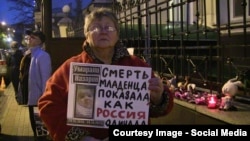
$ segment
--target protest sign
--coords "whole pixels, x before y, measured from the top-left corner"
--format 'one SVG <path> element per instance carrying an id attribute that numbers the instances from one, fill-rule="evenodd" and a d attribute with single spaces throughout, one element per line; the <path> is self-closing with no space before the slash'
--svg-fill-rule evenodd
<path id="1" fill-rule="evenodd" d="M 149 116 L 149 108 L 150 96 L 148 88 L 148 81 L 151 77 L 152 69 L 147 67 L 136 67 L 124 66 L 110 65 L 98 64 L 78 63 L 72 62 L 70 67 L 69 90 L 68 102 L 67 117 L 67 121 L 68 125 L 103 128 L 108 128 L 109 125 L 147 125 Z"/>

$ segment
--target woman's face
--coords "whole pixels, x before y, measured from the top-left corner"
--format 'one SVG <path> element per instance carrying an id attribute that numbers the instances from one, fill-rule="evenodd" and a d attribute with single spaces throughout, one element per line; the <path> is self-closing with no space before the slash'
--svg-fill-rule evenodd
<path id="1" fill-rule="evenodd" d="M 97 19 L 93 21 L 89 27 L 89 31 L 87 35 L 86 39 L 90 46 L 90 47 L 95 48 L 100 48 L 105 49 L 110 48 L 114 48 L 115 45 L 118 40 L 119 39 L 117 30 L 115 27 L 115 25 L 112 20 L 107 17 L 102 17 L 101 19 Z"/>

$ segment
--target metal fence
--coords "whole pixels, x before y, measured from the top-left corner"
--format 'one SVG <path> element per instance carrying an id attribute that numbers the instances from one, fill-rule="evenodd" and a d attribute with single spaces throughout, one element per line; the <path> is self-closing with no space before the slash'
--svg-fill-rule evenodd
<path id="1" fill-rule="evenodd" d="M 247 88 L 244 93 L 244 97 L 249 97 L 250 84 L 250 40 L 250 15 L 249 0 L 171 0 L 123 0 L 119 1 L 114 1 L 113 9 L 118 15 L 121 27 L 121 40 L 126 46 L 134 48 L 134 54 L 144 59 L 148 62 L 159 75 L 170 78 L 176 76 L 179 81 L 183 80 L 185 76 L 190 76 L 192 81 L 200 87 L 216 91 L 220 93 L 222 85 L 229 79 L 239 76 L 239 79 L 243 81 Z"/>

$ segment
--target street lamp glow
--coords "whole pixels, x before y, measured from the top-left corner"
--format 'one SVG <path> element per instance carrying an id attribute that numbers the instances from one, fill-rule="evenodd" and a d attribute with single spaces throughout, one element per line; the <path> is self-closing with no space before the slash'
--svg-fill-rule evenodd
<path id="1" fill-rule="evenodd" d="M 3 20 L 1 23 L 2 26 L 5 26 L 6 24 L 5 20 L 4 22 Z"/>
<path id="2" fill-rule="evenodd" d="M 7 37 L 7 42 L 11 42 L 12 40 L 12 38 L 11 37 Z"/>

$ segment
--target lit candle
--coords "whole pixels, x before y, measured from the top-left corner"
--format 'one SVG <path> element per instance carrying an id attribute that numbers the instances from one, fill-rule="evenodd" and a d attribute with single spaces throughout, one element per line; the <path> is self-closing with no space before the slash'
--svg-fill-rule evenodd
<path id="1" fill-rule="evenodd" d="M 208 106 L 207 104 L 208 108 L 216 108 L 217 106 L 217 99 L 216 95 L 210 95 L 212 96 L 208 97 Z"/>

